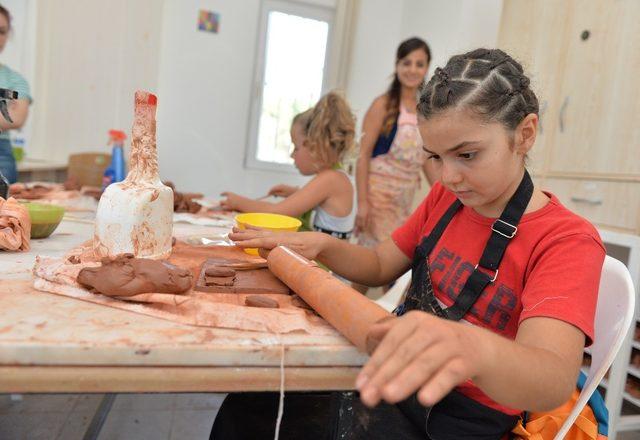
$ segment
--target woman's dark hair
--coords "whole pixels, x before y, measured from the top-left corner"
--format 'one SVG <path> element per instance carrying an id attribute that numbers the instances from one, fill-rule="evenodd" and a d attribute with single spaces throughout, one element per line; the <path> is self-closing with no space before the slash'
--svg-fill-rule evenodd
<path id="1" fill-rule="evenodd" d="M 383 124 L 382 131 L 385 135 L 389 135 L 398 116 L 400 104 L 401 84 L 396 72 L 387 93 L 388 98 L 386 106 L 386 112 Z M 402 42 L 398 47 L 396 53 L 396 65 L 402 59 L 412 52 L 421 49 L 426 53 L 427 59 L 427 65 L 431 60 L 431 52 L 427 43 L 423 40 L 414 36 Z"/>
<path id="2" fill-rule="evenodd" d="M 8 23 L 8 27 L 10 31 L 11 28 L 11 15 L 9 12 L 4 6 L 0 5 L 0 14 L 2 14 L 6 19 Z"/>
<path id="3" fill-rule="evenodd" d="M 423 89 L 418 104 L 418 111 L 423 117 L 428 118 L 453 107 L 463 107 L 468 108 L 488 121 L 497 121 L 513 131 L 528 114 L 538 114 L 539 108 L 538 99 L 530 87 L 530 80 L 524 73 L 521 64 L 500 49 L 477 49 L 461 55 L 452 56 L 444 68 L 437 68 L 433 76 Z"/>

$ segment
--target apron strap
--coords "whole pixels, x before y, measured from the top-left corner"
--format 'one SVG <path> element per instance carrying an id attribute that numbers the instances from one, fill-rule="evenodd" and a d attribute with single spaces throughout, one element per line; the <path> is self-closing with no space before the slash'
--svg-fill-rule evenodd
<path id="1" fill-rule="evenodd" d="M 450 222 L 462 205 L 457 199 L 448 209 L 427 237 L 425 237 L 415 251 L 412 268 L 412 282 L 404 302 L 394 312 L 399 316 L 410 310 L 422 310 L 450 320 L 460 320 L 472 307 L 480 296 L 487 285 L 494 282 L 498 275 L 498 268 L 503 257 L 507 246 L 517 232 L 517 226 L 533 194 L 533 184 L 529 174 L 526 169 L 522 180 L 501 215 L 493 224 L 491 228 L 492 232 L 488 240 L 480 260 L 451 307 L 444 309 L 440 306 L 435 296 L 429 273 L 428 257 Z"/>

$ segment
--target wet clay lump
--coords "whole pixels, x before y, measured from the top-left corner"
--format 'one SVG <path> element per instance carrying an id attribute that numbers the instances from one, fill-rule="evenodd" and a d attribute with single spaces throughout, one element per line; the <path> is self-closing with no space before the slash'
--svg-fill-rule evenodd
<path id="1" fill-rule="evenodd" d="M 135 258 L 130 254 L 124 254 L 112 259 L 103 257 L 101 266 L 81 269 L 77 279 L 78 283 L 99 293 L 109 296 L 122 296 L 126 297 L 144 293 L 169 293 L 176 294 L 183 293 L 190 289 L 192 285 L 193 277 L 190 271 L 176 266 L 168 262 L 141 258 Z"/>

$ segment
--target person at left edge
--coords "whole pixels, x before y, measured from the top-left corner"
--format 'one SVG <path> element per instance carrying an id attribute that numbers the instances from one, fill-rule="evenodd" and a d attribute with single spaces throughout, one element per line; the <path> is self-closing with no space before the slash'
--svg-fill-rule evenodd
<path id="1" fill-rule="evenodd" d="M 11 184 L 17 181 L 17 171 L 10 137 L 9 130 L 21 128 L 25 123 L 28 117 L 29 107 L 32 101 L 29 85 L 23 76 L 3 63 L 0 63 L 0 88 L 18 91 L 18 100 L 9 101 L 8 106 L 9 113 L 13 122 L 10 122 L 0 117 L 0 171 Z M 0 54 L 4 49 L 12 29 L 12 18 L 10 13 L 4 6 L 0 5 Z"/>

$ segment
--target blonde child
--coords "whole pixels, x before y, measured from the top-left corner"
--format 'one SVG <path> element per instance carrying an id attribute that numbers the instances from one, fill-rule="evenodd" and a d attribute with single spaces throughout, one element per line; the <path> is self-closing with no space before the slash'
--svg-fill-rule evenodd
<path id="1" fill-rule="evenodd" d="M 340 392 L 328 438 L 353 439 L 505 439 L 523 411 L 548 411 L 566 402 L 575 388 L 585 345 L 591 344 L 599 281 L 605 250 L 594 227 L 562 205 L 555 196 L 534 186 L 525 168 L 525 158 L 537 138 L 538 101 L 520 64 L 501 50 L 479 49 L 452 57 L 444 68 L 438 69 L 423 90 L 418 106 L 420 134 L 438 180 L 426 198 L 406 222 L 373 250 L 312 232 L 273 234 L 263 231 L 236 231 L 229 237 L 241 246 L 270 249 L 282 243 L 322 263 L 341 276 L 369 286 L 387 284 L 411 268 L 413 282 L 396 318 L 375 325 L 368 335 L 371 341 L 380 341 L 354 384 L 359 393 Z"/>
<path id="2" fill-rule="evenodd" d="M 311 226 L 314 230 L 326 233 L 342 239 L 349 238 L 355 222 L 354 188 L 350 178 L 342 168 L 340 163 L 345 154 L 354 147 L 355 121 L 349 106 L 343 97 L 334 92 L 330 92 L 319 100 L 314 107 L 294 117 L 291 128 L 291 137 L 294 148 L 291 155 L 298 170 L 305 176 L 315 176 L 300 189 L 286 185 L 277 185 L 269 190 L 270 195 L 281 196 L 286 198 L 276 203 L 250 199 L 231 192 L 222 193 L 227 198 L 221 202 L 224 208 L 244 212 L 267 212 L 299 217 L 312 209 L 315 215 Z"/>

